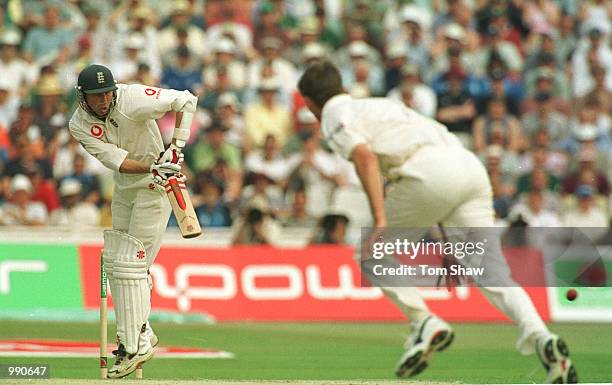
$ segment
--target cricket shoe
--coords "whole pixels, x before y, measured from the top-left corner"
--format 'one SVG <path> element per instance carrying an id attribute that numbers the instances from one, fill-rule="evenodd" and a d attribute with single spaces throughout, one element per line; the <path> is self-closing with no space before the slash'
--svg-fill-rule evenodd
<path id="1" fill-rule="evenodd" d="M 130 374 L 136 370 L 138 366 L 143 364 L 148 361 L 153 357 L 154 353 L 153 347 L 149 347 L 148 350 L 142 353 L 130 354 L 127 353 L 123 344 L 120 344 L 117 350 L 112 352 L 116 357 L 113 367 L 108 372 L 107 378 L 122 378 Z"/>
<path id="2" fill-rule="evenodd" d="M 559 384 L 566 383 L 578 383 L 577 373 L 573 365 L 569 356 L 569 350 L 567 344 L 558 336 L 553 334 L 544 339 L 538 340 L 536 344 L 539 358 L 547 372 L 545 383 Z"/>
<path id="3" fill-rule="evenodd" d="M 404 347 L 405 351 L 399 360 L 394 371 L 397 377 L 409 377 L 417 375 L 427 368 L 434 352 L 446 349 L 452 342 L 454 338 L 454 334 L 451 327 L 441 319 L 435 316 L 431 315 L 414 325 L 411 333 L 406 340 Z"/>

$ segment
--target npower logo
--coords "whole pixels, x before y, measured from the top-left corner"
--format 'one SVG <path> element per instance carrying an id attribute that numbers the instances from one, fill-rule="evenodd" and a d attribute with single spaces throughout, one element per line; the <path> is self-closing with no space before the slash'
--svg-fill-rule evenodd
<path id="1" fill-rule="evenodd" d="M 150 269 L 154 282 L 154 291 L 163 298 L 176 298 L 178 310 L 186 312 L 191 310 L 191 300 L 230 300 L 241 294 L 248 299 L 254 301 L 297 300 L 306 295 L 318 300 L 376 300 L 383 296 L 382 291 L 375 287 L 360 287 L 358 280 L 354 279 L 353 268 L 347 264 L 337 266 L 338 281 L 333 285 L 324 285 L 321 276 L 321 268 L 314 264 L 306 266 L 304 270 L 297 266 L 289 264 L 259 264 L 247 265 L 238 272 L 231 266 L 222 264 L 180 264 L 174 271 L 174 287 L 169 283 L 167 270 L 163 265 L 154 264 Z M 213 277 L 220 281 L 221 285 L 200 287 L 195 286 L 189 281 L 196 277 Z M 261 280 L 267 278 L 283 279 L 284 285 L 272 287 L 258 284 Z"/>
<path id="2" fill-rule="evenodd" d="M 264 301 L 299 300 L 308 296 L 318 301 L 341 300 L 357 300 L 376 301 L 384 296 L 382 290 L 377 287 L 361 287 L 353 269 L 358 269 L 346 263 L 325 269 L 336 269 L 337 280 L 335 284 L 323 284 L 321 266 L 313 264 L 308 265 L 303 268 L 290 264 L 254 264 L 245 266 L 239 271 L 233 266 L 222 264 L 199 264 L 185 263 L 177 266 L 173 273 L 174 286 L 168 278 L 171 274 L 164 265 L 158 264 L 151 265 L 150 272 L 154 279 L 153 291 L 162 298 L 176 299 L 178 311 L 189 312 L 192 307 L 192 300 L 231 300 L 240 295 L 251 301 Z M 444 289 L 428 288 L 419 289 L 424 299 L 441 301 L 453 299 L 467 300 L 470 295 L 470 287 L 458 287 L 453 294 Z M 196 286 L 192 281 L 197 277 L 215 278 L 215 282 L 221 282 L 213 286 Z M 282 279 L 283 286 L 262 285 L 263 279 Z"/>

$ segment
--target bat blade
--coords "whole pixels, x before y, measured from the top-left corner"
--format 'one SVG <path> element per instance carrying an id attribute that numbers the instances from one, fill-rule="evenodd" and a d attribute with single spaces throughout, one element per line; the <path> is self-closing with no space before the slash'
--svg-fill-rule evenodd
<path id="1" fill-rule="evenodd" d="M 202 232 L 198 219 L 195 213 L 191 199 L 185 185 L 174 177 L 168 178 L 168 183 L 166 187 L 166 192 L 179 227 L 179 229 L 183 238 L 193 238 L 199 236 Z"/>

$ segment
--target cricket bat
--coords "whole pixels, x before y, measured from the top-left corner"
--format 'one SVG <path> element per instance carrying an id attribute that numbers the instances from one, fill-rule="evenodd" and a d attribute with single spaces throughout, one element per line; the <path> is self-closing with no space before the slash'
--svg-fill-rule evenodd
<path id="1" fill-rule="evenodd" d="M 174 176 L 167 179 L 166 192 L 183 238 L 193 238 L 199 236 L 202 232 L 201 228 L 190 197 L 184 182 L 179 180 Z"/>

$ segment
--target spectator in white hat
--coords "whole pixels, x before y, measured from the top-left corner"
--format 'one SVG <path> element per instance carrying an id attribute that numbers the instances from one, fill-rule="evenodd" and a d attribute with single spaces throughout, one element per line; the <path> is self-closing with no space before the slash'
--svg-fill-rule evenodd
<path id="1" fill-rule="evenodd" d="M 38 75 L 35 67 L 29 64 L 18 56 L 18 49 L 21 42 L 21 35 L 19 31 L 12 29 L 5 29 L 0 35 L 0 69 L 1 77 L 6 83 L 13 95 L 17 97 L 22 97 L 27 93 L 36 80 Z"/>
<path id="2" fill-rule="evenodd" d="M 566 139 L 562 144 L 562 148 L 571 153 L 575 153 L 586 144 L 590 145 L 592 144 L 599 152 L 608 153 L 612 147 L 609 130 L 603 129 L 590 119 L 586 115 L 593 106 L 587 104 L 580 113 L 582 115 L 577 122 L 573 122 L 573 127 Z"/>
<path id="3" fill-rule="evenodd" d="M 8 131 L 12 122 L 16 119 L 19 106 L 19 100 L 15 95 L 11 93 L 11 88 L 9 80 L 3 76 L 0 79 L 0 130 Z"/>
<path id="4" fill-rule="evenodd" d="M 369 44 L 369 36 L 365 28 L 358 24 L 349 24 L 347 27 L 346 38 L 345 43 L 338 49 L 334 51 L 333 60 L 339 68 L 345 67 L 349 66 L 352 60 L 351 56 L 351 47 L 355 50 L 354 42 L 366 42 L 365 48 L 360 47 L 360 50 L 367 50 L 365 57 L 372 64 L 378 66 L 382 66 L 382 57 L 378 50 Z"/>
<path id="5" fill-rule="evenodd" d="M 247 83 L 247 68 L 243 62 L 237 59 L 236 45 L 230 38 L 222 38 L 216 42 L 212 48 L 213 54 L 211 63 L 205 67 L 203 73 L 204 85 L 208 88 L 216 88 L 217 74 L 220 67 L 223 67 L 227 73 L 229 83 L 232 89 L 242 89 L 246 87 Z"/>
<path id="6" fill-rule="evenodd" d="M 10 183 L 10 194 L 9 201 L 0 206 L 0 224 L 5 225 L 34 225 L 39 226 L 47 223 L 47 210 L 44 204 L 40 202 L 35 202 L 31 201 L 32 185 L 28 177 L 22 174 L 17 174 L 12 179 Z"/>
<path id="7" fill-rule="evenodd" d="M 227 92 L 220 95 L 217 104 L 216 109 L 217 115 L 222 125 L 228 129 L 225 135 L 225 141 L 241 149 L 245 152 L 249 152 L 251 145 L 246 129 L 246 124 L 241 112 L 240 102 L 234 93 Z"/>
<path id="8" fill-rule="evenodd" d="M 99 221 L 99 210 L 94 204 L 82 201 L 81 190 L 82 190 L 81 183 L 75 179 L 66 179 L 60 184 L 59 192 L 62 202 L 61 207 L 52 212 L 49 220 L 49 224 L 54 225 L 70 225 L 79 228 L 98 225 Z"/>
<path id="9" fill-rule="evenodd" d="M 462 67 L 471 73 L 483 73 L 486 67 L 479 67 L 477 61 L 477 52 L 472 52 L 468 50 L 467 39 L 467 34 L 465 28 L 458 24 L 453 22 L 446 25 L 437 36 L 431 47 L 430 52 L 432 59 L 431 63 L 425 76 L 429 79 L 433 79 L 435 76 L 445 72 L 450 69 L 452 58 L 457 56 Z"/>
<path id="10" fill-rule="evenodd" d="M 308 65 L 308 64 L 315 60 L 323 59 L 328 58 L 330 54 L 327 48 L 323 44 L 316 42 L 305 44 L 301 52 L 301 73 Z"/>
<path id="11" fill-rule="evenodd" d="M 384 95 L 384 74 L 381 66 L 373 63 L 369 58 L 369 53 L 372 48 L 368 44 L 361 40 L 357 40 L 350 43 L 347 48 L 350 57 L 350 61 L 347 65 L 339 67 L 344 86 L 350 91 L 354 88 L 367 90 L 366 94 L 361 96 L 379 96 Z"/>
<path id="12" fill-rule="evenodd" d="M 153 9 L 144 2 L 140 1 L 138 6 L 134 7 L 129 6 L 127 11 L 129 19 L 127 26 L 118 24 L 117 29 L 116 39 L 120 45 L 125 41 L 125 37 L 129 37 L 135 34 L 143 37 L 144 41 L 143 46 L 140 50 L 141 60 L 148 65 L 154 79 L 159 79 L 161 73 L 162 59 L 159 48 L 159 31 L 156 24 L 159 15 Z"/>
<path id="13" fill-rule="evenodd" d="M 321 43 L 321 33 L 322 27 L 320 21 L 314 16 L 310 16 L 301 20 L 298 25 L 296 30 L 297 36 L 294 41 L 284 54 L 287 59 L 296 65 L 300 65 L 302 58 L 302 52 L 305 46 L 311 43 Z"/>
<path id="14" fill-rule="evenodd" d="M 295 66 L 290 62 L 281 56 L 281 51 L 283 44 L 280 39 L 273 37 L 265 37 L 261 42 L 262 49 L 260 58 L 252 61 L 248 68 L 248 81 L 249 87 L 254 88 L 261 82 L 264 68 L 268 65 L 273 73 L 272 76 L 278 79 L 280 88 L 283 90 L 283 94 L 288 95 L 294 90 L 297 83 L 297 74 Z"/>
<path id="15" fill-rule="evenodd" d="M 196 56 L 203 57 L 207 54 L 206 49 L 208 47 L 205 32 L 197 26 L 191 23 L 192 13 L 188 0 L 174 0 L 170 16 L 170 25 L 162 29 L 159 35 L 159 43 L 161 54 L 164 55 L 177 48 L 178 46 L 177 34 L 180 29 L 186 32 L 186 45 Z"/>
<path id="16" fill-rule="evenodd" d="M 404 6 L 398 17 L 401 24 L 399 27 L 391 30 L 387 38 L 387 45 L 399 44 L 404 46 L 406 50 L 408 62 L 416 64 L 418 66 L 421 73 L 426 73 L 430 60 L 430 51 L 428 33 L 431 16 L 424 8 L 412 4 Z"/>
<path id="17" fill-rule="evenodd" d="M 404 45 L 399 43 L 395 43 L 388 46 L 385 51 L 385 95 L 393 88 L 399 85 L 401 78 L 401 68 L 407 61 L 407 51 Z"/>
<path id="18" fill-rule="evenodd" d="M 390 90 L 386 97 L 402 100 L 402 93 L 410 89 L 412 96 L 412 101 L 411 108 L 422 114 L 430 117 L 434 117 L 437 107 L 437 97 L 435 93 L 428 85 L 424 84 L 420 78 L 418 66 L 408 63 L 401 67 L 401 80 L 400 85 Z"/>
<path id="19" fill-rule="evenodd" d="M 136 75 L 139 63 L 141 63 L 145 57 L 145 37 L 139 33 L 131 33 L 124 41 L 123 49 L 124 51 L 124 55 L 117 55 L 111 65 L 110 68 L 114 75 L 116 80 L 120 83 L 125 83 L 131 81 Z"/>

